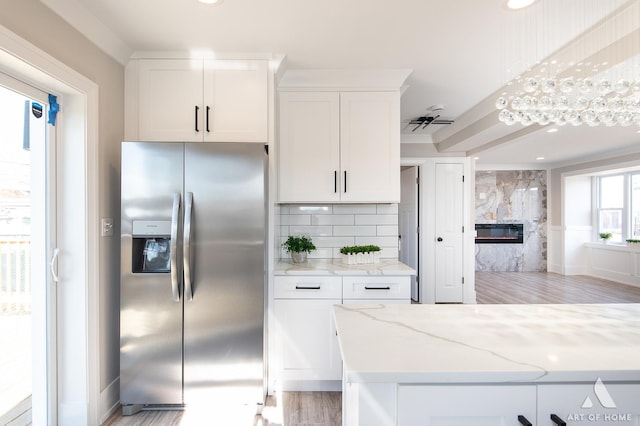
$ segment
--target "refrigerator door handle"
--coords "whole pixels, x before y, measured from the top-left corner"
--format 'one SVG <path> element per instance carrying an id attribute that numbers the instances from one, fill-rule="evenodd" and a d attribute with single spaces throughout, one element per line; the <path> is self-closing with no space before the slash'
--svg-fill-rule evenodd
<path id="1" fill-rule="evenodd" d="M 185 299 L 189 301 L 193 299 L 192 283 L 191 252 L 191 239 L 193 195 L 193 192 L 187 192 L 185 198 L 185 216 L 183 242 L 183 262 L 185 285 Z"/>
<path id="2" fill-rule="evenodd" d="M 173 198 L 172 218 L 171 225 L 170 259 L 172 294 L 174 301 L 179 302 L 180 300 L 180 289 L 178 271 L 177 246 L 178 228 L 178 224 L 180 209 L 180 193 L 174 193 Z"/>

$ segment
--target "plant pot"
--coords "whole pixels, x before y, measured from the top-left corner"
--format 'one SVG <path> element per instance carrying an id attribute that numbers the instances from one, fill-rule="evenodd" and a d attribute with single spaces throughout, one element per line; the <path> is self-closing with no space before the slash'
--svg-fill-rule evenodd
<path id="1" fill-rule="evenodd" d="M 371 252 L 352 254 L 341 254 L 342 262 L 344 264 L 369 264 L 380 263 L 380 251 Z"/>
<path id="2" fill-rule="evenodd" d="M 307 261 L 307 252 L 290 252 L 293 263 L 303 263 Z"/>

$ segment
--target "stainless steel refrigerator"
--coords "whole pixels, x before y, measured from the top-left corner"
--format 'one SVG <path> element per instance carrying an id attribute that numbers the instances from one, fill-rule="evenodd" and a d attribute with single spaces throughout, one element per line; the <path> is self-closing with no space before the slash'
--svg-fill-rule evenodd
<path id="1" fill-rule="evenodd" d="M 212 409 L 217 404 L 257 404 L 258 410 L 265 397 L 264 360 L 265 276 L 265 153 L 263 145 L 231 143 L 172 143 L 124 142 L 122 146 L 121 207 L 121 227 L 120 398 L 124 414 L 133 414 L 141 409 L 206 403 Z"/>

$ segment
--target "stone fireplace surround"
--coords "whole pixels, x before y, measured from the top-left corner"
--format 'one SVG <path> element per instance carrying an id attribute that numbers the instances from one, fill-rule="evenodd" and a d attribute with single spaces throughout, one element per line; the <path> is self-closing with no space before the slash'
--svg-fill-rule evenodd
<path id="1" fill-rule="evenodd" d="M 526 170 L 520 171 L 511 170 L 507 171 L 477 171 L 475 189 L 475 224 L 523 223 L 523 244 L 476 244 L 475 255 L 475 271 L 507 271 L 512 272 L 547 271 L 547 197 L 546 170 Z"/>

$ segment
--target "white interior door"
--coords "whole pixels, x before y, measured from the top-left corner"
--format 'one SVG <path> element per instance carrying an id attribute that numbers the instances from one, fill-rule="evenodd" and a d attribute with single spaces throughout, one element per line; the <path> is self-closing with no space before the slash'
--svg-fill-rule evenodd
<path id="1" fill-rule="evenodd" d="M 419 251 L 418 246 L 419 224 L 418 220 L 419 214 L 419 198 L 418 169 L 417 165 L 401 169 L 401 200 L 399 204 L 399 245 L 400 249 L 399 256 L 400 261 L 408 265 L 417 271 L 419 276 L 418 265 L 418 261 Z M 411 285 L 411 299 L 419 303 L 420 299 L 417 276 L 413 278 Z"/>
<path id="2" fill-rule="evenodd" d="M 0 387 L 0 424 L 20 425 L 25 424 L 55 424 L 55 341 L 55 292 L 49 272 L 49 260 L 55 246 L 55 222 L 53 205 L 55 184 L 52 162 L 55 138 L 51 126 L 46 125 L 48 100 L 47 94 L 0 73 L 0 113 L 3 117 L 0 128 L 0 332 L 3 350 L 0 359 L 0 377 L 4 378 Z"/>
<path id="3" fill-rule="evenodd" d="M 436 240 L 435 245 L 435 276 L 436 280 L 435 303 L 463 303 L 463 230 L 464 220 L 463 201 L 464 187 L 462 163 L 436 163 L 436 180 L 435 233 Z"/>

